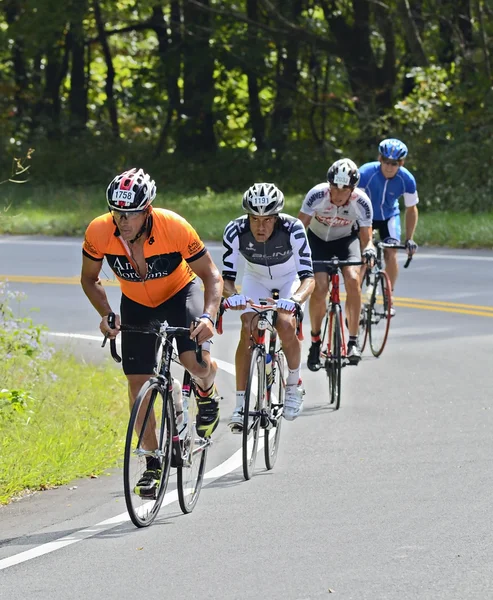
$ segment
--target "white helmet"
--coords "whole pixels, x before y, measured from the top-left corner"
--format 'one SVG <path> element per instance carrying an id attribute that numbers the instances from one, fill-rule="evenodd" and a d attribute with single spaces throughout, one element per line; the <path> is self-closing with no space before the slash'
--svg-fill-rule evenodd
<path id="1" fill-rule="evenodd" d="M 329 169 L 327 175 L 327 181 L 332 185 L 340 189 L 347 188 L 353 188 L 357 186 L 360 180 L 360 173 L 355 163 L 346 157 L 335 162 Z"/>
<path id="2" fill-rule="evenodd" d="M 150 176 L 141 169 L 133 168 L 122 173 L 114 178 L 108 186 L 106 193 L 107 202 L 110 210 L 116 210 L 124 212 L 138 212 L 147 209 L 154 199 L 156 195 L 156 186 L 154 180 L 151 180 Z"/>
<path id="3" fill-rule="evenodd" d="M 243 196 L 242 207 L 245 212 L 251 214 L 258 216 L 265 216 L 276 215 L 281 212 L 284 206 L 284 195 L 274 183 L 256 183 L 247 190 Z"/>

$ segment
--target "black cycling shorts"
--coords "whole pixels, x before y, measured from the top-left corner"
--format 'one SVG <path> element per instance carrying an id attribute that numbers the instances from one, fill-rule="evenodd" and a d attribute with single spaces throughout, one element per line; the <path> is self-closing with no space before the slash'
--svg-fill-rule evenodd
<path id="1" fill-rule="evenodd" d="M 132 326 L 148 326 L 153 321 L 167 321 L 170 326 L 179 327 L 189 327 L 192 321 L 200 316 L 203 312 L 203 295 L 198 284 L 194 279 L 172 297 L 157 307 L 149 307 L 135 302 L 122 294 L 120 309 L 121 323 Z M 155 359 L 156 335 L 127 332 L 122 332 L 122 360 L 123 370 L 126 375 L 135 374 L 152 374 L 155 366 Z M 181 336 L 175 338 L 178 354 L 190 350 L 194 351 L 196 347 L 195 342 L 188 337 Z M 208 343 L 202 347 L 205 351 L 209 347 Z"/>
<path id="2" fill-rule="evenodd" d="M 322 260 L 330 260 L 335 256 L 340 260 L 347 261 L 361 261 L 361 255 L 360 242 L 357 233 L 352 234 L 343 238 L 327 242 L 321 239 L 308 229 L 307 234 L 313 261 Z M 314 264 L 314 273 L 327 271 L 327 267 L 320 265 Z"/>

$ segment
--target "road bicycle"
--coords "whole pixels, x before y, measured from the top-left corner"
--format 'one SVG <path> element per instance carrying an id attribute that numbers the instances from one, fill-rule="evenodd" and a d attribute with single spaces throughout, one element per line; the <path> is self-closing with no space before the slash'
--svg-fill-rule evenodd
<path id="1" fill-rule="evenodd" d="M 242 445 L 242 462 L 244 478 L 248 481 L 254 475 L 260 430 L 264 429 L 264 455 L 266 467 L 269 471 L 274 467 L 278 453 L 281 431 L 286 381 L 285 376 L 285 357 L 275 328 L 277 317 L 277 306 L 274 302 L 269 304 L 267 299 L 260 299 L 259 304 L 248 301 L 257 314 L 252 318 L 250 335 L 251 345 L 251 353 L 249 373 L 246 386 L 243 410 Z M 218 333 L 222 333 L 222 316 L 226 308 L 221 302 L 217 327 Z M 301 315 L 298 310 L 295 314 L 297 321 L 297 335 L 302 340 Z M 279 300 L 279 290 L 272 290 L 272 300 Z M 269 331 L 269 341 L 266 345 L 266 331 Z"/>
<path id="2" fill-rule="evenodd" d="M 182 388 L 183 412 L 180 416 L 173 397 L 173 379 L 171 371 L 172 362 L 180 364 L 173 347 L 173 338 L 180 336 L 190 336 L 190 329 L 183 327 L 170 327 L 167 322 L 157 322 L 147 327 L 136 327 L 122 324 L 119 331 L 156 335 L 156 358 L 154 374 L 142 387 L 135 400 L 130 416 L 125 443 L 123 476 L 126 505 L 132 522 L 138 527 L 146 527 L 152 523 L 160 510 L 169 481 L 171 467 L 176 467 L 178 499 L 181 510 L 186 514 L 192 512 L 199 498 L 204 476 L 208 451 L 212 441 L 208 438 L 201 438 L 196 434 L 197 395 L 195 382 L 189 372 L 184 368 Z M 147 468 L 147 458 L 157 458 L 161 464 L 159 485 L 149 497 L 142 497 L 134 492 L 135 486 Z M 115 339 L 110 340 L 112 358 L 117 362 L 121 362 L 121 357 L 117 354 Z M 201 345 L 196 345 L 196 361 L 203 365 Z M 114 329 L 114 314 L 110 314 L 107 322 Z"/>
<path id="3" fill-rule="evenodd" d="M 408 249 L 404 244 L 378 242 L 375 244 L 377 251 L 377 256 L 373 268 L 367 269 L 363 281 L 362 298 L 363 302 L 360 318 L 358 340 L 362 353 L 368 340 L 372 356 L 379 357 L 384 350 L 388 337 L 392 314 L 392 292 L 390 279 L 383 266 L 383 252 L 385 248 Z M 414 256 L 409 255 L 403 267 L 408 268 Z"/>
<path id="4" fill-rule="evenodd" d="M 347 266 L 360 266 L 365 263 L 361 261 L 343 261 L 334 256 L 331 260 L 324 261 L 314 260 L 313 265 L 323 265 L 327 270 L 329 277 L 329 297 L 321 337 L 321 362 L 319 368 L 324 367 L 328 378 L 330 398 L 329 404 L 336 410 L 340 409 L 341 393 L 341 376 L 342 368 L 348 364 L 345 336 L 340 298 L 340 281 L 339 270 Z"/>

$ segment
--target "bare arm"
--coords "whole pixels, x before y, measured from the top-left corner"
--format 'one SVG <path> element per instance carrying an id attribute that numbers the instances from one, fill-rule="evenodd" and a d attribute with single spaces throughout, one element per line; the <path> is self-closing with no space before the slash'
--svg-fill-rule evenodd
<path id="1" fill-rule="evenodd" d="M 315 286 L 315 279 L 312 277 L 307 277 L 301 281 L 300 286 L 292 296 L 292 300 L 301 304 L 305 302 L 312 293 Z"/>
<path id="2" fill-rule="evenodd" d="M 311 222 L 312 216 L 307 214 L 300 211 L 298 215 L 298 219 L 302 222 L 305 227 L 305 228 L 309 226 L 310 222 Z"/>
<path id="3" fill-rule="evenodd" d="M 102 261 L 94 261 L 83 255 L 82 269 L 81 274 L 81 284 L 84 292 L 93 306 L 102 318 L 107 315 L 112 312 L 105 290 L 100 281 L 99 276 L 102 266 Z"/>
<path id="4" fill-rule="evenodd" d="M 372 231 L 372 227 L 360 227 L 359 235 L 360 237 L 360 242 L 361 248 L 363 252 L 367 249 L 373 248 L 374 250 L 374 245 L 372 239 L 373 235 Z"/>
<path id="5" fill-rule="evenodd" d="M 200 277 L 204 285 L 204 312 L 209 313 L 214 318 L 218 310 L 220 301 L 222 296 L 223 286 L 223 279 L 218 269 L 213 261 L 208 251 L 206 254 L 200 258 L 189 263 L 190 268 Z"/>
<path id="6" fill-rule="evenodd" d="M 103 334 L 108 334 L 110 338 L 116 337 L 120 328 L 120 317 L 116 314 L 116 320 L 115 329 L 111 329 L 108 325 L 107 315 L 111 312 L 113 312 L 109 304 L 107 296 L 99 278 L 99 276 L 102 266 L 102 261 L 94 261 L 83 254 L 83 259 L 81 275 L 81 284 L 84 292 L 93 306 L 102 318 L 100 325 L 100 329 Z"/>
<path id="7" fill-rule="evenodd" d="M 418 220 L 418 209 L 416 205 L 410 207 L 406 207 L 405 215 L 406 242 L 408 240 L 412 240 L 414 235 Z"/>
<path id="8" fill-rule="evenodd" d="M 223 295 L 225 298 L 229 298 L 229 297 L 238 293 L 236 286 L 235 281 L 228 279 L 224 279 L 224 284 Z"/>
<path id="9" fill-rule="evenodd" d="M 204 313 L 210 314 L 213 322 L 218 311 L 223 289 L 223 279 L 208 251 L 206 254 L 200 258 L 188 264 L 192 269 L 200 278 L 204 285 Z M 207 318 L 205 317 L 200 319 L 199 325 L 192 329 L 191 337 L 196 338 L 200 344 L 212 337 L 214 333 L 214 324 Z"/>

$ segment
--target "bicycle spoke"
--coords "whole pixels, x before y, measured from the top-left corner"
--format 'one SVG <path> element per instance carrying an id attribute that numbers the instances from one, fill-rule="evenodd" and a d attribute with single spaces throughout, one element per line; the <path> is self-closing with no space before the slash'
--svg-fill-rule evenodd
<path id="1" fill-rule="evenodd" d="M 157 379 L 153 378 L 144 384 L 135 401 L 128 425 L 124 459 L 124 478 L 125 498 L 128 511 L 132 521 L 137 527 L 144 527 L 150 525 L 157 515 L 163 500 L 167 485 L 170 471 L 171 456 L 172 423 L 171 416 L 172 412 L 171 397 L 166 394 Z M 144 491 L 142 487 L 137 485 L 148 468 L 147 459 L 153 459 L 154 463 L 159 463 L 158 475 L 152 489 Z M 136 487 L 140 487 L 140 496 L 136 491 Z"/>
<path id="2" fill-rule="evenodd" d="M 371 351 L 375 357 L 381 356 L 387 340 L 391 318 L 390 312 L 391 304 L 391 290 L 389 278 L 385 271 L 381 271 L 376 275 L 374 288 L 372 294 L 369 309 L 369 338 Z"/>

